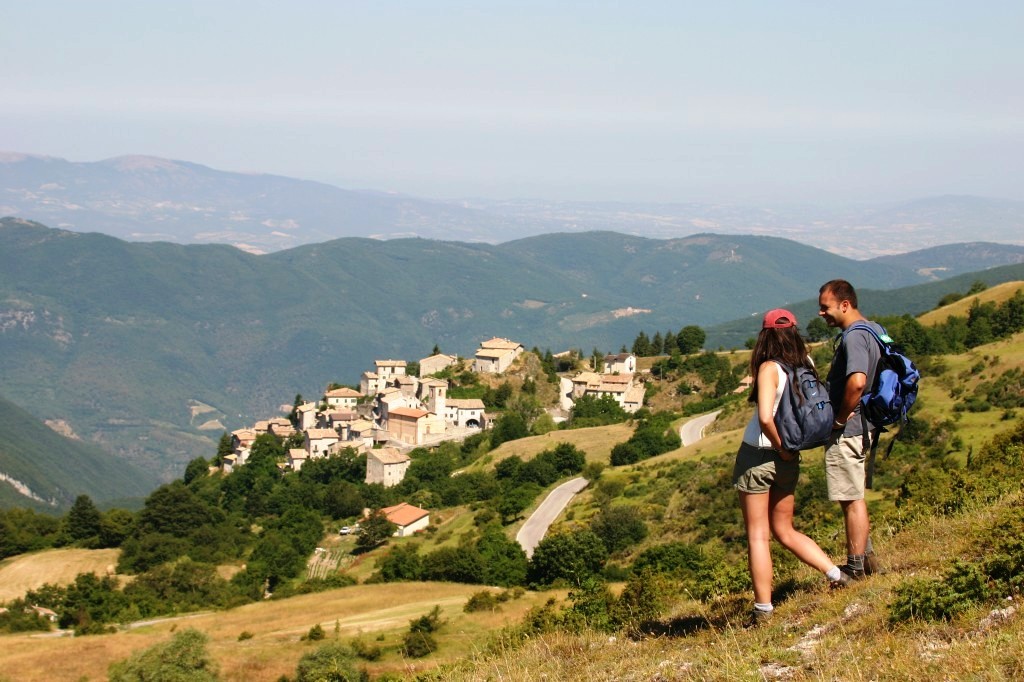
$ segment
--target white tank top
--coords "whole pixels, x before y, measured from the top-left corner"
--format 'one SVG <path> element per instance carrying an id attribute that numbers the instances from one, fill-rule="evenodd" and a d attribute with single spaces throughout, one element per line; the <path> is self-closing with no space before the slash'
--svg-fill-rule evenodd
<path id="1" fill-rule="evenodd" d="M 743 437 L 743 442 L 759 448 L 771 448 L 772 444 L 762 431 L 756 407 L 755 408 L 753 415 L 746 427 Z M 767 360 L 775 366 L 778 374 L 778 384 L 776 389 L 772 411 L 773 418 L 776 413 L 788 379 L 787 375 L 780 365 L 773 361 Z"/>

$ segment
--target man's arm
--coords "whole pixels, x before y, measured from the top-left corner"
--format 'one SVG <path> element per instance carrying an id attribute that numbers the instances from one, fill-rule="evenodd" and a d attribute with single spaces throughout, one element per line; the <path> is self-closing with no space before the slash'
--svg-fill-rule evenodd
<path id="1" fill-rule="evenodd" d="M 852 417 L 857 406 L 866 388 L 867 380 L 866 374 L 861 372 L 854 372 L 847 376 L 842 404 L 835 409 L 836 419 L 834 425 L 835 428 L 842 428 L 848 420 Z"/>

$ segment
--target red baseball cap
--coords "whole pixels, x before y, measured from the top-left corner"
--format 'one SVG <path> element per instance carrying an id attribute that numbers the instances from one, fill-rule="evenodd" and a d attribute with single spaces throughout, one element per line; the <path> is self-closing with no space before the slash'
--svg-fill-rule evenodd
<path id="1" fill-rule="evenodd" d="M 796 316 L 788 310 L 779 308 L 768 311 L 763 318 L 763 328 L 784 328 L 795 327 L 797 324 Z"/>

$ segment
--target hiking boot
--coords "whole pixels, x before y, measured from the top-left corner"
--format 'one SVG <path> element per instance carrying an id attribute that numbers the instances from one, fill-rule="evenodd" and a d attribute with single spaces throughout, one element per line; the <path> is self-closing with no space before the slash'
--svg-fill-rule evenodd
<path id="1" fill-rule="evenodd" d="M 757 609 L 753 609 L 748 618 L 744 624 L 744 628 L 754 628 L 769 623 L 773 615 L 773 611 L 765 611 Z"/>
<path id="2" fill-rule="evenodd" d="M 848 587 L 854 579 L 850 577 L 851 576 L 843 572 L 843 567 L 840 567 L 840 575 L 838 579 L 834 580 L 829 580 L 829 589 L 842 589 Z"/>
<path id="3" fill-rule="evenodd" d="M 851 568 L 847 563 L 839 567 L 844 577 L 848 578 L 848 581 L 858 581 L 866 578 L 866 574 L 864 570 L 855 569 Z"/>
<path id="4" fill-rule="evenodd" d="M 881 575 L 887 572 L 881 565 L 874 553 L 865 554 L 864 571 L 865 575 L 869 576 L 874 575 Z"/>

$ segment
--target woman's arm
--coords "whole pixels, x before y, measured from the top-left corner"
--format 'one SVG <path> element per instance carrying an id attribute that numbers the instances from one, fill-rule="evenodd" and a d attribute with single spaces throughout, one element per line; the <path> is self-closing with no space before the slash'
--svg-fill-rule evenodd
<path id="1" fill-rule="evenodd" d="M 782 448 L 782 443 L 775 424 L 773 410 L 779 379 L 777 365 L 774 361 L 765 361 L 758 367 L 757 387 L 757 414 L 761 429 L 774 449 L 778 451 L 784 460 L 789 460 L 796 456 L 795 452 L 787 451 Z"/>

